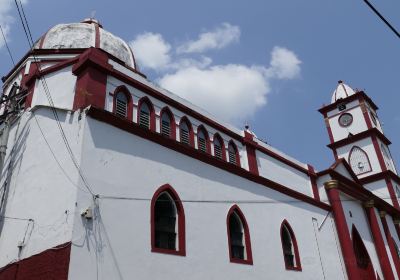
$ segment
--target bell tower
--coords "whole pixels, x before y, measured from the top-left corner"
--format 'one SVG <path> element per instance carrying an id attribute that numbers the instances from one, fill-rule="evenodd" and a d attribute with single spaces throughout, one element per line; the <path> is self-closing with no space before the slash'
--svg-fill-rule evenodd
<path id="1" fill-rule="evenodd" d="M 368 95 L 362 91 L 354 90 L 342 81 L 339 81 L 337 86 L 332 94 L 331 103 L 322 107 L 319 111 L 324 117 L 330 141 L 329 147 L 332 151 L 336 160 L 342 158 L 346 160 L 362 184 L 376 195 L 384 199 L 399 209 L 399 204 L 398 199 L 400 195 L 400 178 L 397 173 L 394 162 L 390 153 L 389 146 L 391 143 L 388 138 L 384 135 L 383 129 L 377 113 L 378 108 Z"/>

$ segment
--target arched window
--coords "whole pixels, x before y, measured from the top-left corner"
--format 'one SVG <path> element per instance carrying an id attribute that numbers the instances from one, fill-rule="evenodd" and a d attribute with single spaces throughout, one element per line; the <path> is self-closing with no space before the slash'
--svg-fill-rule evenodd
<path id="1" fill-rule="evenodd" d="M 354 173 L 357 175 L 363 174 L 372 171 L 371 165 L 368 156 L 366 152 L 359 147 L 357 146 L 353 146 L 349 154 L 349 158 L 348 161 Z"/>
<path id="2" fill-rule="evenodd" d="M 113 101 L 113 113 L 122 118 L 125 118 L 129 120 L 132 120 L 132 114 L 133 108 L 131 95 L 128 89 L 124 86 L 118 86 L 115 90 L 113 96 L 114 96 Z"/>
<path id="3" fill-rule="evenodd" d="M 230 141 L 228 145 L 228 148 L 229 162 L 236 165 L 240 165 L 239 158 L 239 156 L 237 148 L 235 144 L 231 141 Z"/>
<path id="4" fill-rule="evenodd" d="M 151 202 L 151 243 L 153 252 L 168 253 L 170 254 L 185 255 L 185 220 L 183 207 L 182 203 L 174 189 L 168 185 L 164 185 L 156 191 Z"/>
<path id="5" fill-rule="evenodd" d="M 190 123 L 186 117 L 183 117 L 181 120 L 179 127 L 180 135 L 180 142 L 187 145 L 193 146 L 193 133 L 192 128 Z"/>
<path id="6" fill-rule="evenodd" d="M 166 107 L 161 110 L 160 115 L 161 116 L 160 121 L 160 133 L 164 136 L 168 137 L 172 139 L 175 139 L 176 129 L 175 125 L 175 121 L 172 113 L 168 107 Z"/>
<path id="7" fill-rule="evenodd" d="M 144 97 L 138 101 L 138 115 L 137 122 L 141 127 L 152 130 L 153 132 L 155 129 L 155 124 L 154 119 L 155 117 L 153 105 L 147 97 Z"/>
<path id="8" fill-rule="evenodd" d="M 301 270 L 300 256 L 299 253 L 296 239 L 293 231 L 288 222 L 286 220 L 282 222 L 281 229 L 281 237 L 282 247 L 285 264 L 286 269 L 295 270 Z"/>
<path id="9" fill-rule="evenodd" d="M 125 118 L 127 117 L 128 107 L 128 99 L 124 92 L 118 92 L 115 98 L 115 114 L 118 116 Z"/>
<path id="10" fill-rule="evenodd" d="M 237 205 L 231 207 L 228 213 L 227 220 L 228 241 L 229 249 L 230 261 L 233 262 L 247 264 L 252 264 L 252 257 L 250 237 L 248 226 L 243 214 Z"/>
<path id="11" fill-rule="evenodd" d="M 353 245 L 353 249 L 355 254 L 357 265 L 359 269 L 362 279 L 374 279 L 373 277 L 375 276 L 374 269 L 371 262 L 369 255 L 366 249 L 361 237 L 356 229 L 353 224 L 352 233 Z"/>
<path id="12" fill-rule="evenodd" d="M 393 172 L 393 168 L 390 155 L 386 147 L 381 143 L 381 148 L 383 155 L 386 167 L 388 170 L 392 170 Z"/>
<path id="13" fill-rule="evenodd" d="M 205 129 L 203 126 L 199 126 L 197 132 L 197 137 L 198 149 L 203 152 L 209 153 L 210 151 L 210 145 L 207 131 Z"/>
<path id="14" fill-rule="evenodd" d="M 217 134 L 215 134 L 214 137 L 213 141 L 214 149 L 214 155 L 215 157 L 220 159 L 225 160 L 225 152 L 224 143 L 221 137 Z"/>

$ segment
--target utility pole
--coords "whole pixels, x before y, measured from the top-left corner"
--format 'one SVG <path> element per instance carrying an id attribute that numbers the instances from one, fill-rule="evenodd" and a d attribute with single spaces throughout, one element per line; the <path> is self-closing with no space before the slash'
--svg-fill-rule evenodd
<path id="1" fill-rule="evenodd" d="M 1 129 L 0 144 L 0 174 L 2 174 L 4 168 L 4 164 L 6 156 L 7 144 L 9 139 L 9 135 L 12 122 L 19 114 L 21 110 L 21 100 L 26 96 L 25 91 L 20 91 L 20 87 L 15 83 L 14 83 L 8 95 L 3 94 L 0 98 L 0 104 L 4 104 L 4 110 L 0 118 L 0 122 L 4 120 L 2 131 Z"/>

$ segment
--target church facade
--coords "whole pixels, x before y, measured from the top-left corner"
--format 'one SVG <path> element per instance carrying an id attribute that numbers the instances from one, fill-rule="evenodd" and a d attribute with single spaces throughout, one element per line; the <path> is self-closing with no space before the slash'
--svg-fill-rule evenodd
<path id="1" fill-rule="evenodd" d="M 310 165 L 298 161 L 258 139 L 249 129 L 240 130 L 218 120 L 203 110 L 152 83 L 138 70 L 133 53 L 127 43 L 107 31 L 93 18 L 79 23 L 61 24 L 51 28 L 4 78 L 3 97 L 18 92 L 25 93 L 18 103 L 20 110 L 12 117 L 4 167 L 1 174 L 0 229 L 0 279 L 194 279 L 388 279 L 400 279 L 400 210 L 399 206 L 400 180 L 390 153 L 390 140 L 386 138 L 377 114 L 378 108 L 365 92 L 355 91 L 340 80 L 333 93 L 331 103 L 319 109 L 325 121 L 334 158 L 332 166 L 319 172 Z M 12 114 L 8 103 L 1 110 L 2 114 Z"/>

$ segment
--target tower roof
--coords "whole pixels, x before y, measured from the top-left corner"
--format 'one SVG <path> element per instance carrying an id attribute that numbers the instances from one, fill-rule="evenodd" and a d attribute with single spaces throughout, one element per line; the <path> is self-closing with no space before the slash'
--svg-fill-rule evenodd
<path id="1" fill-rule="evenodd" d="M 335 103 L 337 100 L 345 98 L 355 94 L 355 92 L 351 87 L 344 83 L 340 80 L 339 82 L 338 80 L 338 84 L 332 95 L 331 103 Z"/>
<path id="2" fill-rule="evenodd" d="M 58 24 L 48 30 L 35 44 L 34 49 L 78 49 L 94 47 L 102 49 L 124 62 L 128 67 L 136 68 L 134 56 L 132 51 L 129 46 L 125 41 L 111 33 L 103 29 L 102 25 L 96 19 L 89 18 L 77 23 Z"/>

